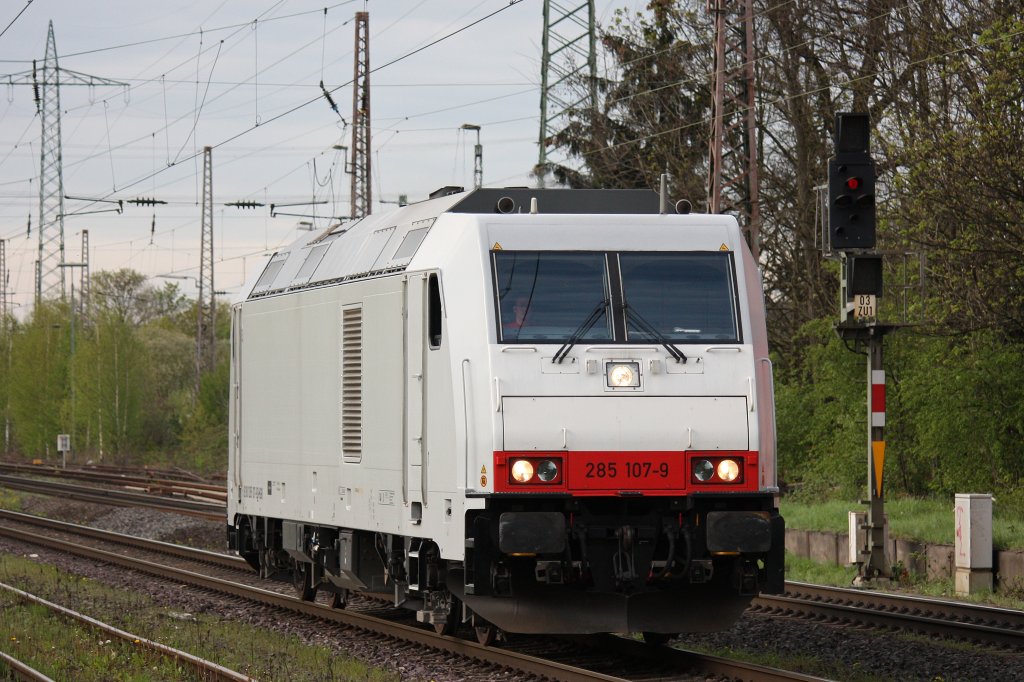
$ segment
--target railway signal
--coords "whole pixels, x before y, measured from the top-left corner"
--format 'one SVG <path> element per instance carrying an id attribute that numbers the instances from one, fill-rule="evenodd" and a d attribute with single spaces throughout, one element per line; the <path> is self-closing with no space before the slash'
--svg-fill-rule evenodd
<path id="1" fill-rule="evenodd" d="M 868 428 L 867 467 L 868 506 L 863 525 L 851 529 L 851 535 L 864 538 L 857 551 L 858 576 L 854 583 L 861 584 L 891 578 L 891 567 L 885 552 L 884 478 L 885 374 L 883 367 L 883 341 L 886 334 L 896 330 L 896 325 L 879 323 L 877 303 L 883 292 L 883 255 L 873 251 L 876 245 L 875 166 L 870 153 L 870 119 L 867 113 L 838 113 L 835 120 L 835 156 L 828 161 L 826 255 L 841 261 L 840 316 L 837 332 L 847 342 L 852 341 L 867 357 Z"/>
<path id="2" fill-rule="evenodd" d="M 829 160 L 828 169 L 829 242 L 833 250 L 874 248 L 876 240 L 875 183 L 875 169 L 869 147 L 870 122 L 867 114 L 840 113 L 836 115 L 835 132 L 835 156 Z"/>

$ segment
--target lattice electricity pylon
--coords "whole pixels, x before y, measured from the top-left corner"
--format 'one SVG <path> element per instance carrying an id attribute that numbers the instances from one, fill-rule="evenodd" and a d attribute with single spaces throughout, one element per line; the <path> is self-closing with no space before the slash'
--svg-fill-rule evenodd
<path id="1" fill-rule="evenodd" d="M 72 85 L 84 85 L 92 87 L 100 85 L 128 87 L 125 83 L 59 68 L 52 20 L 49 25 L 45 58 L 40 79 L 34 62 L 31 78 L 42 126 L 40 178 L 39 250 L 35 297 L 37 304 L 43 297 L 63 297 L 65 282 L 63 263 L 65 250 L 64 233 L 64 196 L 62 163 L 60 87 Z"/>
<path id="2" fill-rule="evenodd" d="M 539 187 L 543 187 L 547 165 L 547 156 L 553 135 L 558 132 L 555 126 L 571 111 L 593 108 L 596 104 L 596 34 L 594 0 L 570 5 L 552 0 L 545 0 L 543 8 L 544 15 L 542 45 L 539 151 L 538 165 L 535 171 Z M 580 75 L 584 75 L 588 86 L 582 96 L 574 86 Z"/>
<path id="3" fill-rule="evenodd" d="M 214 283 L 213 235 L 212 147 L 206 146 L 203 151 L 204 165 L 203 178 L 200 275 L 198 281 L 196 347 L 196 394 L 197 396 L 202 372 L 212 370 L 215 362 L 215 311 L 216 305 Z"/>
<path id="4" fill-rule="evenodd" d="M 756 259 L 759 255 L 760 226 L 759 187 L 755 106 L 753 0 L 708 0 L 707 7 L 714 20 L 715 48 L 712 78 L 712 120 L 709 155 L 708 210 L 712 213 L 734 212 Z"/>
<path id="5" fill-rule="evenodd" d="M 371 157 L 370 147 L 371 139 L 368 12 L 356 12 L 355 19 L 354 66 L 353 89 L 352 138 L 351 161 L 351 218 L 355 219 L 368 215 L 372 212 Z"/>

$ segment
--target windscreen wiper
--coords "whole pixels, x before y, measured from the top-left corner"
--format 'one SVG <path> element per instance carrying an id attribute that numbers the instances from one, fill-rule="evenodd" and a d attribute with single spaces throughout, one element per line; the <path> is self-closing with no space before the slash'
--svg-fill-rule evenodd
<path id="1" fill-rule="evenodd" d="M 677 363 L 685 364 L 687 361 L 687 356 L 656 328 L 652 325 L 630 306 L 624 303 L 623 306 L 626 314 L 627 320 L 631 319 L 636 323 L 640 330 L 650 335 L 667 350 Z"/>
<path id="2" fill-rule="evenodd" d="M 574 345 L 578 342 L 580 338 L 589 331 L 603 314 L 608 305 L 608 299 L 603 299 L 598 304 L 588 316 L 572 334 L 566 342 L 561 346 L 552 359 L 552 364 L 560 364 Z"/>

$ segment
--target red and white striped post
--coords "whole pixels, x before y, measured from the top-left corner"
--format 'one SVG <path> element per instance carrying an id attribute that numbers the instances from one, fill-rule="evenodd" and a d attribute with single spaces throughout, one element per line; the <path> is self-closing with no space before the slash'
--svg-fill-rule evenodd
<path id="1" fill-rule="evenodd" d="M 872 328 L 868 341 L 868 390 L 867 409 L 869 445 L 868 452 L 868 473 L 869 505 L 866 523 L 865 544 L 863 548 L 864 562 L 860 564 L 860 578 L 868 580 L 891 577 L 891 569 L 885 551 L 884 479 L 883 480 L 885 452 L 884 430 L 886 415 L 886 397 L 885 374 L 882 363 L 885 326 Z"/>

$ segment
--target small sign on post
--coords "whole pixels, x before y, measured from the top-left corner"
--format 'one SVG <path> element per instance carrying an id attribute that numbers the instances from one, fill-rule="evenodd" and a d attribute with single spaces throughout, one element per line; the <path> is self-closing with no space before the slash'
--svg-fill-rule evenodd
<path id="1" fill-rule="evenodd" d="M 854 318 L 857 320 L 863 320 L 867 321 L 876 319 L 877 303 L 877 296 L 869 294 L 858 294 L 854 296 Z"/>
<path id="2" fill-rule="evenodd" d="M 67 454 L 71 449 L 71 442 L 69 434 L 58 434 L 57 439 L 57 450 L 61 453 L 62 459 L 62 467 L 66 468 L 66 460 Z"/>

